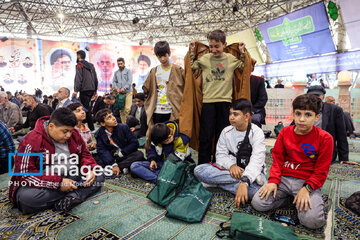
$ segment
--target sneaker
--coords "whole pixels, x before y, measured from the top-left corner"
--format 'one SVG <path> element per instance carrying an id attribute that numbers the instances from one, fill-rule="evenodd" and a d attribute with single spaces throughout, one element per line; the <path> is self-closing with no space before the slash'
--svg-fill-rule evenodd
<path id="1" fill-rule="evenodd" d="M 71 210 L 72 208 L 81 203 L 81 201 L 80 200 L 73 197 L 67 196 L 66 196 L 62 199 L 61 199 L 55 203 L 55 209 L 61 211 L 67 212 Z"/>
<path id="2" fill-rule="evenodd" d="M 123 168 L 122 171 L 124 175 L 127 175 L 129 173 L 129 169 L 127 168 Z"/>
<path id="3" fill-rule="evenodd" d="M 202 182 L 201 182 L 204 187 L 207 188 L 215 188 L 219 186 L 216 184 L 210 184 Z"/>

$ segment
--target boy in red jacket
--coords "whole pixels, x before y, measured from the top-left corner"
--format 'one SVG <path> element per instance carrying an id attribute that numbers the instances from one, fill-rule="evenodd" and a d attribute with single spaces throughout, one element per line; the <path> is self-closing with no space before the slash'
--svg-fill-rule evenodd
<path id="1" fill-rule="evenodd" d="M 73 128 L 78 121 L 72 111 L 66 108 L 60 108 L 52 113 L 51 117 L 47 116 L 40 118 L 36 123 L 34 130 L 27 134 L 17 149 L 19 153 L 15 157 L 15 164 L 9 192 L 9 200 L 25 214 L 37 212 L 54 207 L 56 210 L 67 211 L 83 201 L 90 195 L 100 189 L 104 180 L 103 171 L 100 166 L 98 166 L 88 150 L 78 131 Z M 30 153 L 43 155 L 41 168 L 41 157 L 26 155 Z M 82 181 L 82 186 L 76 185 Z"/>
<path id="2" fill-rule="evenodd" d="M 330 134 L 314 125 L 320 118 L 321 101 L 312 95 L 299 95 L 293 102 L 293 117 L 296 125 L 286 127 L 281 130 L 274 147 L 272 151 L 273 161 L 270 172 L 268 183 L 259 190 L 255 195 L 252 201 L 252 206 L 259 211 L 266 211 L 278 208 L 285 203 L 290 195 L 294 197 L 294 202 L 298 211 L 298 217 L 301 224 L 309 228 L 314 229 L 322 227 L 325 223 L 321 188 L 326 180 L 329 170 L 332 158 L 333 146 L 333 140 Z"/>

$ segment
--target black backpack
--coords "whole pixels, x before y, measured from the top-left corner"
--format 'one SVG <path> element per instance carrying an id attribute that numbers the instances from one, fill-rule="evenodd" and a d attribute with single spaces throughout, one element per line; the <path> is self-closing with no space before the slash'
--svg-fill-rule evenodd
<path id="1" fill-rule="evenodd" d="M 249 141 L 249 133 L 251 129 L 251 123 L 249 123 L 247 129 L 244 139 L 242 141 L 238 142 L 237 147 L 238 150 L 236 154 L 232 153 L 234 152 L 229 151 L 229 155 L 230 154 L 236 157 L 237 162 L 237 166 L 238 166 L 244 169 L 248 164 L 249 163 L 252 152 L 252 147 Z"/>

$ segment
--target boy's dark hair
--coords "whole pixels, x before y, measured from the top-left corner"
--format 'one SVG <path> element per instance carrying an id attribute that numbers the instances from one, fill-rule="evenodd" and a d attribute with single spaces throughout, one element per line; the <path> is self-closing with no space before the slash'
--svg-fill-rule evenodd
<path id="1" fill-rule="evenodd" d="M 76 103 L 72 103 L 67 106 L 67 108 L 71 110 L 71 111 L 75 111 L 77 108 L 81 106 L 82 108 L 82 104 L 79 102 L 74 102 Z"/>
<path id="2" fill-rule="evenodd" d="M 78 55 L 82 58 L 80 59 L 85 59 L 86 55 L 85 51 L 81 50 L 77 51 L 77 55 Z"/>
<path id="3" fill-rule="evenodd" d="M 231 108 L 234 110 L 240 110 L 243 114 L 250 113 L 251 116 L 252 110 L 252 106 L 251 102 L 247 99 L 243 98 L 239 98 L 241 99 L 236 100 L 231 104 Z"/>
<path id="4" fill-rule="evenodd" d="M 96 115 L 95 118 L 98 123 L 100 123 L 105 122 L 105 118 L 108 114 L 112 114 L 112 112 L 109 108 L 106 108 L 99 110 Z"/>
<path id="5" fill-rule="evenodd" d="M 125 63 L 125 61 L 123 57 L 119 57 L 117 60 L 117 62 L 123 61 L 121 62 Z"/>
<path id="6" fill-rule="evenodd" d="M 226 41 L 226 34 L 221 30 L 215 30 L 211 32 L 210 32 L 207 37 L 208 40 L 213 40 L 222 42 L 224 44 Z"/>
<path id="7" fill-rule="evenodd" d="M 70 109 L 64 108 L 58 108 L 51 114 L 49 122 L 54 124 L 58 127 L 65 126 L 69 126 L 73 127 L 76 126 L 77 122 L 78 122 L 75 115 Z"/>
<path id="8" fill-rule="evenodd" d="M 309 94 L 304 94 L 299 96 L 294 99 L 292 104 L 294 112 L 296 109 L 303 110 L 309 110 L 315 112 L 316 115 L 319 114 L 321 109 L 322 103 L 321 99 L 316 96 L 317 95 Z"/>
<path id="9" fill-rule="evenodd" d="M 157 57 L 161 57 L 166 55 L 167 54 L 171 55 L 170 54 L 170 47 L 168 42 L 166 41 L 160 41 L 156 43 L 154 49 L 155 54 Z"/>
<path id="10" fill-rule="evenodd" d="M 155 124 L 151 131 L 151 141 L 156 145 L 160 144 L 161 143 L 167 139 L 170 133 L 170 130 L 168 126 L 164 123 L 159 123 Z"/>
<path id="11" fill-rule="evenodd" d="M 113 100 L 116 98 L 112 95 L 110 94 L 106 96 L 105 99 L 108 100 Z"/>

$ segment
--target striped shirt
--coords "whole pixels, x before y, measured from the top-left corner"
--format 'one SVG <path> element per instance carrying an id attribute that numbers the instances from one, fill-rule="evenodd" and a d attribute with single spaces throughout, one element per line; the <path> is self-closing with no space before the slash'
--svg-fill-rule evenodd
<path id="1" fill-rule="evenodd" d="M 2 122 L 0 120 L 0 157 L 1 159 L 6 158 L 8 158 L 8 153 L 13 153 L 15 150 L 15 145 L 11 134 L 9 130 L 6 125 Z"/>

